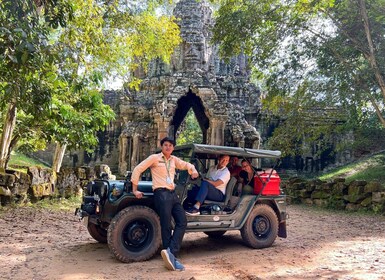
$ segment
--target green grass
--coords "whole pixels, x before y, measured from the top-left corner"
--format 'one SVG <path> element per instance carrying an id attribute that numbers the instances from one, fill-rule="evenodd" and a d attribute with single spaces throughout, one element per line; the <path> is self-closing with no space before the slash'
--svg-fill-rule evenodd
<path id="1" fill-rule="evenodd" d="M 81 204 L 82 197 L 78 196 L 76 197 L 71 197 L 66 199 L 64 198 L 49 198 L 43 199 L 35 203 L 28 203 L 28 206 L 39 209 L 48 209 L 56 211 L 72 211 Z"/>
<path id="2" fill-rule="evenodd" d="M 47 209 L 51 211 L 59 211 L 74 212 L 75 209 L 81 205 L 82 199 L 81 195 L 76 197 L 64 198 L 45 198 L 36 202 L 27 201 L 27 202 L 20 204 L 12 203 L 5 206 L 0 206 L 0 217 L 6 211 L 12 211 L 12 209 L 22 208 L 43 209 Z"/>
<path id="3" fill-rule="evenodd" d="M 327 180 L 340 177 L 345 178 L 348 183 L 354 180 L 365 180 L 369 181 L 373 180 L 377 180 L 382 183 L 385 182 L 385 154 L 381 153 L 364 159 L 359 160 L 343 167 L 338 168 L 318 177 L 322 180 Z"/>
<path id="4" fill-rule="evenodd" d="M 26 168 L 30 166 L 38 166 L 46 168 L 50 168 L 51 167 L 39 161 L 17 152 L 12 152 L 11 155 L 10 160 L 8 165 L 10 169 L 17 170 L 24 172 L 25 172 Z"/>

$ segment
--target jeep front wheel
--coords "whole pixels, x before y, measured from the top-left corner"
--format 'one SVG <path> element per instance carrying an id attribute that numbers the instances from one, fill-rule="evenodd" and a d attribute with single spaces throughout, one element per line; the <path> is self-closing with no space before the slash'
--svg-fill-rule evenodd
<path id="1" fill-rule="evenodd" d="M 131 206 L 133 207 L 128 207 L 119 212 L 113 219 L 108 229 L 107 235 L 108 245 L 111 251 L 115 256 L 119 260 L 127 263 L 135 261 L 142 261 L 150 259 L 158 250 L 161 244 L 160 221 L 158 215 L 150 208 L 143 206 Z"/>
<path id="2" fill-rule="evenodd" d="M 100 243 L 107 243 L 107 230 L 98 225 L 88 222 L 87 229 L 89 233 L 94 239 Z"/>
<path id="3" fill-rule="evenodd" d="M 255 206 L 247 219 L 245 224 L 241 229 L 241 234 L 242 238 L 247 245 L 253 248 L 259 249 L 262 248 L 270 247 L 276 239 L 278 232 L 278 219 L 275 212 L 270 206 L 261 204 Z"/>

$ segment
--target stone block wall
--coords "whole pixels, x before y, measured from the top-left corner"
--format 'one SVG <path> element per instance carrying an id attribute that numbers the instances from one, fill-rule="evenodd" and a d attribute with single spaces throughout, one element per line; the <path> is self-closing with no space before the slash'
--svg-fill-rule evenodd
<path id="1" fill-rule="evenodd" d="M 287 195 L 289 203 L 301 203 L 309 205 L 315 205 L 323 207 L 329 207 L 335 209 L 353 211 L 372 211 L 376 213 L 385 213 L 385 187 L 381 185 L 378 181 L 370 181 L 356 180 L 349 183 L 348 184 L 344 178 L 337 178 L 332 181 L 310 180 L 306 180 L 298 178 L 291 178 L 282 184 L 282 188 Z"/>
<path id="2" fill-rule="evenodd" d="M 0 173 L 0 206 L 4 206 L 13 203 L 21 204 L 29 200 L 30 201 L 35 202 L 43 198 L 50 197 L 61 197 L 68 198 L 72 196 L 80 195 L 83 189 L 88 182 L 100 176 L 100 171 L 103 171 L 108 174 L 109 178 L 115 178 L 109 171 L 109 167 L 106 165 L 99 165 L 94 167 L 62 168 L 60 172 L 55 174 L 49 169 L 34 166 L 28 168 L 27 173 L 24 173 L 19 171 L 7 170 L 6 173 Z"/>

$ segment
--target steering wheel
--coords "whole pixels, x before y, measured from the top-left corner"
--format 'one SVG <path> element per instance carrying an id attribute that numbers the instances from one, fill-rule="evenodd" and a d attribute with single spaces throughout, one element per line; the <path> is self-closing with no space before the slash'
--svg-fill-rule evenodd
<path id="1" fill-rule="evenodd" d="M 189 184 L 197 185 L 200 186 L 203 178 L 202 174 L 198 172 L 199 176 L 197 178 L 193 179 L 192 180 L 191 176 L 188 176 L 187 181 L 186 183 Z"/>

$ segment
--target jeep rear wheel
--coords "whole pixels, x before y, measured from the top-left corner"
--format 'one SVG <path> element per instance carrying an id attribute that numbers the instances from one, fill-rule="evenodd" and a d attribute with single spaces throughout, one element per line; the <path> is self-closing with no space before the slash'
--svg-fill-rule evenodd
<path id="1" fill-rule="evenodd" d="M 107 243 L 107 230 L 98 225 L 88 222 L 87 229 L 89 233 L 94 239 L 100 243 Z"/>
<path id="2" fill-rule="evenodd" d="M 247 245 L 253 248 L 263 248 L 270 247 L 276 239 L 278 232 L 278 219 L 275 212 L 270 206 L 261 204 L 255 206 L 249 216 L 241 230 L 241 234 L 244 241 Z"/>
<path id="3" fill-rule="evenodd" d="M 148 260 L 157 252 L 161 244 L 160 221 L 158 216 L 153 209 L 143 206 L 131 206 L 133 207 L 128 207 L 119 212 L 113 219 L 108 229 L 107 240 L 108 238 L 108 245 L 111 251 L 115 256 L 119 260 L 126 263 L 131 262 Z"/>

